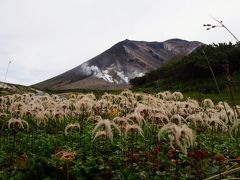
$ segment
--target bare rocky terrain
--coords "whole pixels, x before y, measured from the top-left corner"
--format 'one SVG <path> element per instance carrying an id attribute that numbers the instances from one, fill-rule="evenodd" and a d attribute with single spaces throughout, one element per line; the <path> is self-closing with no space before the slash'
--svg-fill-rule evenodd
<path id="1" fill-rule="evenodd" d="M 129 80 L 136 77 L 142 76 L 146 73 L 159 68 L 162 64 L 171 59 L 188 55 L 203 44 L 197 41 L 189 41 L 178 39 L 173 39 L 162 42 L 156 42 L 134 41 L 127 39 L 116 44 L 109 49 L 97 56 L 70 70 L 64 73 L 52 78 L 34 85 L 32 86 L 39 89 L 59 90 L 76 89 L 121 89 L 129 87 Z"/>

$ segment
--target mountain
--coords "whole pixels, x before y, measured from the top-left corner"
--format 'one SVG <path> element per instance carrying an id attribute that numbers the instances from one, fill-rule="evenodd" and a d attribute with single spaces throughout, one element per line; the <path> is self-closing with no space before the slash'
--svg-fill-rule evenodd
<path id="1" fill-rule="evenodd" d="M 202 46 L 189 55 L 184 57 L 180 59 L 168 61 L 158 69 L 150 72 L 143 76 L 134 78 L 130 82 L 133 88 L 142 90 L 149 92 L 158 92 L 168 90 L 172 91 L 191 92 L 211 93 L 215 94 L 218 93 L 218 89 L 219 89 L 229 95 L 231 91 L 235 93 L 234 100 L 239 92 L 240 88 L 240 44 L 224 43 L 220 44 L 206 45 Z M 217 80 L 218 87 L 217 88 L 212 76 L 209 65 L 211 65 L 212 72 Z M 203 48 L 206 55 L 206 57 L 203 53 Z M 207 56 L 208 61 L 205 60 Z"/>
<path id="2" fill-rule="evenodd" d="M 105 51 L 99 55 L 72 69 L 64 73 L 45 81 L 36 84 L 32 86 L 39 89 L 61 90 L 72 89 L 117 89 L 127 87 L 129 86 L 129 80 L 136 77 L 142 76 L 146 73 L 156 69 L 160 67 L 163 63 L 173 58 L 185 56 L 191 53 L 197 48 L 203 44 L 196 41 L 189 41 L 178 39 L 173 39 L 162 42 L 156 42 L 134 41 L 127 39 L 116 44 L 109 49 Z"/>

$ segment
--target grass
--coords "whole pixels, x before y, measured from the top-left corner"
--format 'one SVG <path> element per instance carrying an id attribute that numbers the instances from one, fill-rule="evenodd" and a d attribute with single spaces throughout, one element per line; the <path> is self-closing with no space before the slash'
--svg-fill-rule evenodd
<path id="1" fill-rule="evenodd" d="M 189 92 L 184 92 L 183 94 L 185 99 L 187 99 L 189 96 L 192 99 L 197 99 L 195 100 L 201 101 L 207 98 L 211 98 L 214 103 L 217 103 L 222 100 L 220 98 L 218 94 L 219 93 L 205 93 L 197 91 L 191 91 Z M 153 94 L 160 92 L 161 92 L 160 90 L 152 88 L 133 88 L 132 90 L 135 92 L 141 92 Z M 230 93 L 225 90 L 226 91 L 222 91 L 221 94 L 223 98 L 223 100 L 227 102 L 231 105 L 233 105 L 232 100 L 230 94 Z M 233 95 L 234 95 L 235 104 L 240 105 L 240 96 L 238 96 L 238 92 L 235 91 Z M 173 91 L 169 90 L 172 92 L 175 92 Z"/>
<path id="2" fill-rule="evenodd" d="M 212 93 L 207 94 L 199 92 L 187 92 L 189 93 L 184 93 L 184 97 L 186 98 L 189 97 L 193 99 L 195 99 L 199 101 L 202 101 L 204 99 L 209 98 L 215 103 L 219 102 L 220 100 L 221 102 L 219 95 L 215 93 L 214 94 Z M 231 105 L 233 105 L 232 102 L 231 97 L 229 93 L 225 91 L 226 92 L 222 92 L 222 94 L 223 100 L 227 102 Z M 240 105 L 240 96 L 235 95 L 234 98 L 235 101 L 237 105 Z"/>
<path id="3" fill-rule="evenodd" d="M 37 92 L 35 90 L 30 87 L 21 85 L 13 84 L 7 84 L 12 87 L 10 88 L 0 88 L 0 96 L 14 94 L 18 93 L 16 94 L 31 93 Z"/>
<path id="4" fill-rule="evenodd" d="M 212 99 L 214 103 L 218 103 L 221 100 L 218 94 L 219 93 L 205 93 L 201 91 L 195 91 L 197 90 L 193 91 L 183 92 L 184 97 L 187 98 L 189 97 L 196 100 L 201 101 L 207 98 L 208 98 Z M 115 94 L 120 94 L 121 92 L 121 90 L 107 90 L 109 91 L 101 90 L 85 90 L 78 89 L 78 90 L 71 91 L 73 90 L 55 91 L 46 91 L 51 94 L 58 93 L 58 94 L 71 93 L 84 93 L 82 94 L 92 93 L 98 98 L 100 98 L 104 93 Z M 139 92 L 151 94 L 155 94 L 161 92 L 161 89 L 157 88 L 153 88 L 151 87 L 147 88 L 143 87 L 145 88 L 132 88 L 130 89 L 134 92 Z M 224 101 L 225 101 L 232 105 L 232 102 L 230 94 L 226 90 L 221 92 Z M 238 93 L 235 89 L 234 94 L 234 99 L 237 105 L 240 105 L 240 96 L 237 95 Z M 170 89 L 171 93 L 175 91 Z M 198 83 L 201 84 L 201 83 L 202 82 Z M 166 89 L 162 90 L 163 91 Z"/>
<path id="5" fill-rule="evenodd" d="M 206 98 L 209 98 L 213 100 L 213 102 L 217 103 L 217 102 L 221 101 L 219 95 L 216 93 L 205 93 L 202 91 L 206 91 L 204 84 L 208 87 L 209 83 L 205 82 L 205 83 L 200 81 L 196 81 L 185 85 L 185 90 L 186 89 L 188 89 L 187 92 L 183 92 L 185 98 L 189 97 L 196 100 L 201 101 Z M 45 92 L 51 94 L 77 93 L 82 93 L 86 94 L 92 92 L 97 98 L 101 97 L 104 93 L 115 94 L 120 94 L 122 90 L 101 90 L 81 89 L 77 89 L 75 90 L 71 90 L 51 91 L 49 90 Z M 21 94 L 30 92 L 34 92 L 31 88 L 19 85 L 17 86 L 16 87 L 16 91 L 9 90 L 3 89 L 0 88 L 0 96 L 17 93 Z M 166 90 L 167 87 L 168 89 L 170 85 L 166 86 L 168 87 L 164 86 L 163 88 L 157 87 L 142 87 L 137 88 L 133 87 L 131 90 L 134 92 L 140 92 L 153 94 Z M 222 92 L 223 100 L 229 103 L 230 104 L 232 104 L 232 102 L 230 94 L 225 90 Z M 237 95 L 238 93 L 237 89 L 235 89 L 234 94 L 234 99 L 237 105 L 240 105 L 240 96 Z M 174 92 L 174 90 L 178 91 L 178 89 L 184 90 L 178 87 L 181 87 L 176 85 L 175 84 L 175 89 L 173 86 L 171 91 L 171 89 L 169 91 Z M 193 88 L 194 86 L 193 91 L 189 91 L 189 90 L 192 86 Z M 195 91 L 198 87 L 199 91 Z M 181 86 L 184 87 L 183 83 Z M 198 85 L 199 87 L 196 86 Z"/>
<path id="6" fill-rule="evenodd" d="M 69 93 L 67 94 L 71 93 L 76 94 L 81 93 L 85 94 L 89 93 L 93 93 L 97 98 L 101 97 L 104 93 L 115 94 L 119 94 L 123 91 L 121 90 L 109 90 L 93 89 L 68 89 L 64 90 L 47 90 L 44 92 L 51 94 L 62 94 Z"/>

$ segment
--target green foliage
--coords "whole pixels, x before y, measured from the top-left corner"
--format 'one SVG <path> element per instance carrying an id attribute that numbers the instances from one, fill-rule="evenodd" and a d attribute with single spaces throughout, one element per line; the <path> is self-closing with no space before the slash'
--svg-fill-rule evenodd
<path id="1" fill-rule="evenodd" d="M 26 86 L 18 85 L 14 84 L 10 84 L 8 83 L 6 84 L 12 88 L 0 88 L 0 96 L 12 94 L 16 94 L 16 93 L 20 94 L 27 93 L 32 93 L 36 91 L 30 87 Z"/>
<path id="2" fill-rule="evenodd" d="M 240 48 L 238 44 L 235 45 L 230 43 L 228 44 L 224 43 L 220 44 L 207 45 L 203 46 L 188 56 L 181 59 L 177 59 L 171 60 L 166 63 L 160 68 L 145 75 L 146 76 L 136 78 L 131 80 L 130 83 L 136 87 L 149 87 L 158 88 L 162 90 L 179 90 L 183 92 L 198 91 L 208 93 L 216 92 L 216 88 L 212 79 L 210 71 L 203 53 L 201 49 L 204 49 L 214 72 L 220 82 L 220 89 L 222 90 L 226 88 L 226 80 L 224 76 L 226 65 L 230 66 L 229 67 L 229 72 L 232 77 L 233 75 L 233 81 L 239 81 L 240 63 Z"/>
<path id="3" fill-rule="evenodd" d="M 144 134 L 144 138 L 133 131 L 129 131 L 129 136 L 125 138 L 124 131 L 121 135 L 115 132 L 113 142 L 106 138 L 99 138 L 92 142 L 93 136 L 92 131 L 94 127 L 93 122 L 87 120 L 82 117 L 67 117 L 60 121 L 43 126 L 35 126 L 34 117 L 25 117 L 30 125 L 30 131 L 19 131 L 16 136 L 12 130 L 7 128 L 7 119 L 9 118 L 4 119 L 4 124 L 0 132 L 0 179 L 97 179 L 193 179 L 196 177 L 203 179 L 219 172 L 219 168 L 222 171 L 229 168 L 229 163 L 225 164 L 220 164 L 212 158 L 221 153 L 227 159 L 235 159 L 240 155 L 239 146 L 239 136 L 232 140 L 227 133 L 223 133 L 216 130 L 212 131 L 208 129 L 204 129 L 200 134 L 198 131 L 198 137 L 195 144 L 189 148 L 189 152 L 205 150 L 209 155 L 198 161 L 188 154 L 184 154 L 177 150 L 173 150 L 169 143 L 169 137 L 167 134 L 159 140 L 157 136 L 160 127 L 150 121 L 146 121 L 142 127 Z M 69 132 L 68 137 L 64 133 L 64 129 L 68 123 L 76 122 L 81 123 L 81 128 L 85 119 L 85 125 L 82 133 L 78 131 Z M 61 157 L 61 151 L 74 152 L 75 156 L 72 160 L 67 160 Z M 14 153 L 12 155 L 13 143 L 15 143 Z M 52 118 L 48 121 L 55 121 Z"/>
<path id="4" fill-rule="evenodd" d="M 186 179 L 197 177 L 207 177 L 217 173 L 220 167 L 223 171 L 229 167 L 223 164 L 219 165 L 217 161 L 212 159 L 218 154 L 222 154 L 226 159 L 233 159 L 239 156 L 239 147 L 234 139 L 229 138 L 228 134 L 224 134 L 217 131 L 212 132 L 207 130 L 198 135 L 197 143 L 189 151 L 199 151 L 203 149 L 209 154 L 206 158 L 201 160 L 196 163 L 192 157 L 181 153 L 172 151 L 168 143 L 168 137 L 163 138 L 160 142 L 156 138 L 157 131 L 151 123 L 144 124 L 145 139 L 138 135 L 132 135 L 126 139 L 121 136 L 114 135 L 114 140 L 112 143 L 102 138 L 92 143 L 92 135 L 91 131 L 93 127 L 91 123 L 87 123 L 85 133 L 81 134 L 76 132 L 70 133 L 68 137 L 63 134 L 64 128 L 60 128 L 58 134 L 47 133 L 40 128 L 33 132 L 23 132 L 18 135 L 16 149 L 13 162 L 9 163 L 9 159 L 10 153 L 6 150 L 11 148 L 11 143 L 6 142 L 12 138 L 10 134 L 6 136 L 9 132 L 5 132 L 5 135 L 0 137 L 5 143 L 1 145 L 0 158 L 0 178 L 3 179 L 61 179 L 66 179 L 66 174 L 67 170 L 66 161 L 60 159 L 56 156 L 58 148 L 76 152 L 76 157 L 69 164 L 69 179 L 160 179 L 173 178 Z M 22 159 L 23 153 L 28 158 Z M 212 152 L 213 141 L 214 143 L 214 148 Z M 79 119 L 75 119 L 72 121 L 79 121 Z"/>

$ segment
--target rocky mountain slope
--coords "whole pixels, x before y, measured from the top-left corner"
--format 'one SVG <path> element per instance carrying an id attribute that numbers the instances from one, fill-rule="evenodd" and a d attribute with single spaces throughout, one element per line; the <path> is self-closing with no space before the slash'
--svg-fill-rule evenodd
<path id="1" fill-rule="evenodd" d="M 165 62 L 170 59 L 177 57 L 185 56 L 189 54 L 193 51 L 198 47 L 202 45 L 202 43 L 195 41 L 189 41 L 178 39 L 173 39 L 162 42 L 156 42 L 134 41 L 127 39 L 116 44 L 101 54 L 70 70 L 62 74 L 48 80 L 36 84 L 32 86 L 39 89 L 61 90 L 72 89 L 117 89 L 127 87 L 129 86 L 129 80 L 135 77 L 143 76 L 147 72 L 154 70 L 158 68 Z"/>

